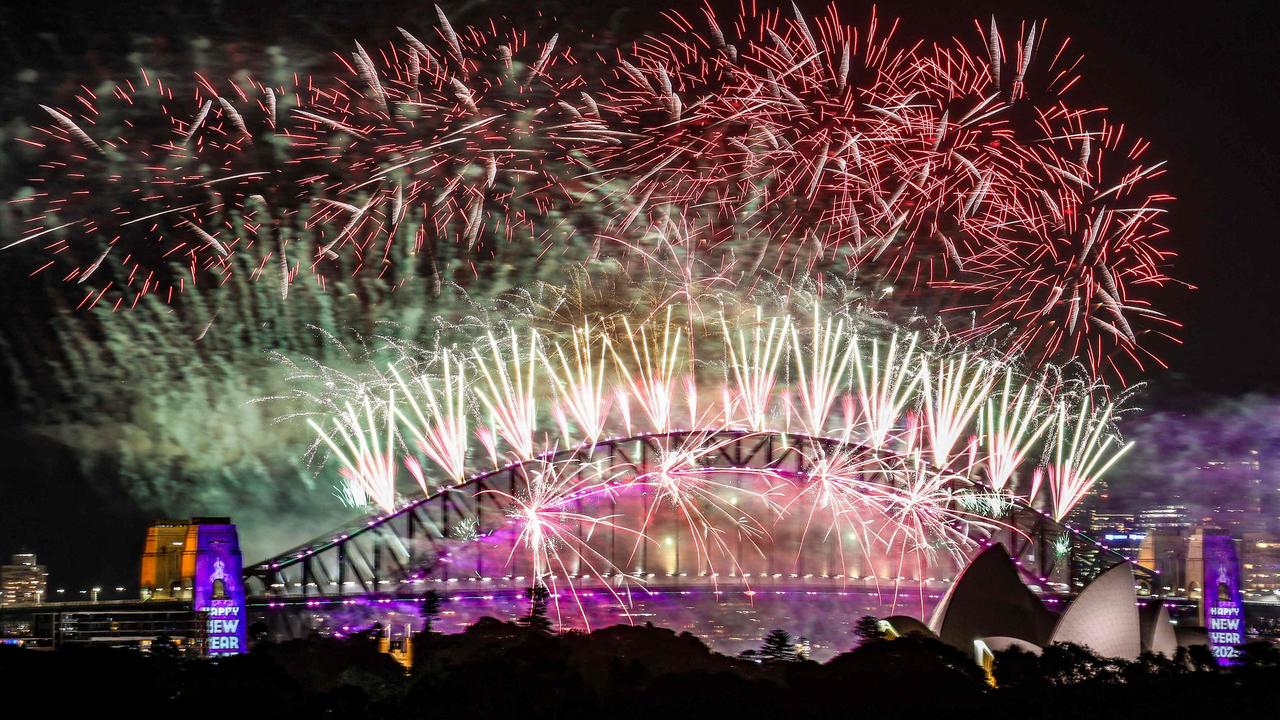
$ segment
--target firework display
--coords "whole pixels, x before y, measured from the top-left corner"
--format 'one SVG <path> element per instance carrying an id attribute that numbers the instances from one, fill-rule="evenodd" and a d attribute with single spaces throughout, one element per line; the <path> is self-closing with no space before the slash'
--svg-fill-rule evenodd
<path id="1" fill-rule="evenodd" d="M 420 491 L 468 496 L 477 516 L 472 553 L 505 547 L 487 562 L 492 572 L 558 590 L 577 604 L 579 585 L 613 593 L 616 604 L 627 607 L 622 584 L 645 585 L 633 558 L 672 552 L 672 564 L 711 578 L 749 578 L 757 557 L 820 552 L 825 574 L 897 578 L 923 577 L 927 569 L 965 557 L 980 537 L 1011 529 L 1001 518 L 1011 502 L 1042 507 L 1055 521 L 1063 521 L 1129 446 L 1115 442 L 1111 401 L 1094 399 L 1095 387 L 1043 372 L 1027 379 L 1003 362 L 953 350 L 912 333 L 867 338 L 858 330 L 866 324 L 847 312 L 827 315 L 816 304 L 810 320 L 752 309 L 698 321 L 688 306 L 668 304 L 635 323 L 626 314 L 585 319 L 565 329 L 507 328 L 474 342 L 474 350 L 399 348 L 400 359 L 335 388 L 317 411 L 333 428 L 312 423 L 344 481 L 339 495 L 351 504 L 395 514 L 413 496 L 400 494 L 397 455 Z M 807 437 L 768 460 L 716 467 L 724 444 L 782 432 L 785 440 L 794 427 Z M 596 446 L 635 436 L 649 438 L 649 459 L 600 459 Z M 520 477 L 502 490 L 469 480 L 506 466 Z M 689 544 L 679 551 L 663 546 L 675 536 Z M 612 577 L 603 589 L 588 581 Z"/>
<path id="2" fill-rule="evenodd" d="M 230 258 L 250 251 L 252 278 L 277 283 L 282 296 L 307 276 L 323 284 L 349 274 L 413 276 L 395 245 L 409 245 L 408 262 L 427 265 L 433 282 L 471 282 L 517 255 L 545 258 L 610 256 L 668 263 L 668 255 L 695 259 L 729 281 L 751 283 L 761 270 L 792 280 L 818 271 L 895 291 L 902 301 L 930 305 L 974 338 L 999 338 L 1009 351 L 1042 360 L 1082 357 L 1095 372 L 1118 373 L 1153 359 L 1148 341 L 1177 327 L 1152 306 L 1151 291 L 1169 282 L 1161 219 L 1171 198 L 1154 187 L 1163 163 L 1147 160 L 1148 145 L 1098 109 L 1075 107 L 1068 92 L 1080 79 L 1067 43 L 1050 47 L 1034 23 L 1009 36 L 991 22 L 971 44 L 935 45 L 898 40 L 897 23 L 874 16 L 864 25 L 847 24 L 833 7 L 817 18 L 752 7 L 722 18 L 708 10 L 669 17 L 672 30 L 652 33 L 619 50 L 578 57 L 579 39 L 487 23 L 458 28 L 439 10 L 435 27 L 403 28 L 391 42 L 338 53 L 334 73 L 178 82 L 144 70 L 105 93 L 89 90 L 44 107 L 46 118 L 24 142 L 43 156 L 32 194 L 16 201 L 27 227 L 8 247 L 37 246 L 54 257 L 36 266 L 82 288 L 81 306 L 131 307 L 149 293 L 168 301 L 193 284 L 222 284 L 241 267 Z M 452 276 L 437 260 L 450 251 L 468 259 Z"/>
<path id="3" fill-rule="evenodd" d="M 389 517 L 426 498 L 455 501 L 471 515 L 437 533 L 450 550 L 401 574 L 542 585 L 589 623 L 586 597 L 603 595 L 626 613 L 657 572 L 745 584 L 782 573 L 848 580 L 911 582 L 922 614 L 932 572 L 960 566 L 983 539 L 1029 535 L 1010 509 L 1062 526 L 1128 449 L 1113 426 L 1121 396 L 1104 384 L 1159 359 L 1150 345 L 1178 328 L 1154 306 L 1173 254 L 1162 246 L 1169 203 L 1147 145 L 1101 109 L 1074 105 L 1079 63 L 1065 43 L 1047 46 L 1043 25 L 979 25 L 972 42 L 914 43 L 878 14 L 859 26 L 842 20 L 834 5 L 817 17 L 744 5 L 735 15 L 665 13 L 667 28 L 606 49 L 562 33 L 487 21 L 463 26 L 437 7 L 433 22 L 335 54 L 329 69 L 175 81 L 151 71 L 41 106 L 44 118 L 23 141 L 40 158 L 31 191 L 10 202 L 24 229 L 3 250 L 44 252 L 33 273 L 56 279 L 112 349 L 78 351 L 84 337 L 61 326 L 60 390 L 97 411 L 130 368 L 177 387 L 173 398 L 146 392 L 114 406 L 128 430 L 164 423 L 165 450 L 219 483 L 278 479 L 235 432 L 193 434 L 211 397 L 273 426 L 312 487 L 334 486 L 339 505 Z M 767 442 L 768 454 L 719 463 L 749 440 Z M 599 451 L 632 441 L 644 445 L 643 459 Z M 154 356 L 121 363 L 136 343 L 158 348 Z"/>

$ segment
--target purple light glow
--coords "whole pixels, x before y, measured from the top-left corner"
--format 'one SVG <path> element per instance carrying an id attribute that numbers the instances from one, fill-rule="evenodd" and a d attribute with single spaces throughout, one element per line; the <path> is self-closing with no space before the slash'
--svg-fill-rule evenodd
<path id="1" fill-rule="evenodd" d="M 234 524 L 199 524 L 198 531 L 194 599 L 194 607 L 207 615 L 206 651 L 209 657 L 243 653 L 246 647 L 245 606 L 245 595 L 242 581 L 242 565 L 237 533 Z"/>
<path id="2" fill-rule="evenodd" d="M 1244 632 L 1245 622 L 1244 606 L 1240 595 L 1240 567 L 1233 538 L 1229 535 L 1205 533 L 1203 537 L 1203 589 L 1204 625 L 1208 633 L 1209 644 L 1220 665 L 1232 665 L 1237 663 L 1240 652 L 1239 648 L 1246 640 Z"/>

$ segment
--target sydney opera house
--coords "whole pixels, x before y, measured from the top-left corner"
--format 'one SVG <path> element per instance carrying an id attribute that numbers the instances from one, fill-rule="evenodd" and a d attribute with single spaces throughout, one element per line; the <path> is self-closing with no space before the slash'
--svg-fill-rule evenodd
<path id="1" fill-rule="evenodd" d="M 938 638 L 952 646 L 972 652 L 979 662 L 994 652 L 1014 648 L 1036 653 L 1048 643 L 1070 643 L 1086 646 L 1104 657 L 1134 659 L 1147 651 L 1172 657 L 1179 645 L 1205 644 L 1204 632 L 1175 626 L 1163 601 L 1138 598 L 1133 566 L 1128 562 L 1117 564 L 1096 577 L 1058 613 L 1049 609 L 1044 601 L 1021 582 L 1016 566 L 1002 546 L 995 544 L 978 555 L 935 609 L 927 626 L 911 616 L 887 618 L 886 623 L 893 634 L 917 632 Z"/>

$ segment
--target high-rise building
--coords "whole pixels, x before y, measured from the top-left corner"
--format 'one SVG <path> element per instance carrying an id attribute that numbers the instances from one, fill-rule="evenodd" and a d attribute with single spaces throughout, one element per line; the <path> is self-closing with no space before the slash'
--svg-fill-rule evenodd
<path id="1" fill-rule="evenodd" d="M 1258 449 L 1243 451 L 1222 453 L 1215 459 L 1207 460 L 1195 468 L 1199 477 L 1197 485 L 1200 514 L 1195 520 L 1200 523 L 1207 523 L 1238 535 L 1263 529 L 1266 524 L 1260 512 L 1263 500 L 1263 476 Z"/>
<path id="2" fill-rule="evenodd" d="M 0 605 L 7 605 L 39 603 L 46 599 L 47 573 L 45 567 L 38 564 L 36 554 L 14 554 L 11 559 L 11 563 L 0 567 Z"/>
<path id="3" fill-rule="evenodd" d="M 1138 512 L 1135 525 L 1137 529 L 1145 531 L 1186 531 L 1192 524 L 1187 505 L 1176 504 L 1147 508 Z"/>
<path id="4" fill-rule="evenodd" d="M 1131 513 L 1094 511 L 1089 514 L 1089 534 L 1104 546 L 1121 553 L 1127 558 L 1134 560 L 1138 558 L 1141 545 L 1146 536 L 1146 532 L 1138 527 L 1135 515 Z"/>
<path id="5" fill-rule="evenodd" d="M 1243 588 L 1246 599 L 1280 601 L 1280 542 L 1267 533 L 1245 533 L 1240 548 Z"/>
<path id="6" fill-rule="evenodd" d="M 1089 512 L 1089 526 L 1094 535 L 1099 535 L 1109 532 L 1133 532 L 1137 529 L 1136 516 L 1132 513 L 1107 511 L 1100 509 L 1094 509 Z"/>

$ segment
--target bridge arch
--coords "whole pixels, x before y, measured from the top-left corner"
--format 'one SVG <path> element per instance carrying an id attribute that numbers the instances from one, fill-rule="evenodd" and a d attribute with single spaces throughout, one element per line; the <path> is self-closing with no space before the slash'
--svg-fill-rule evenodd
<path id="1" fill-rule="evenodd" d="M 522 592 L 539 578 L 557 593 L 586 593 L 624 604 L 638 592 L 796 592 L 857 590 L 898 593 L 906 588 L 921 598 L 930 587 L 940 593 L 976 551 L 994 542 L 1004 542 L 1030 584 L 1048 592 L 1069 593 L 1124 558 L 1016 498 L 998 498 L 972 477 L 930 470 L 933 480 L 922 489 L 903 476 L 922 461 L 842 440 L 791 433 L 726 429 L 634 435 L 547 453 L 498 468 L 406 503 L 393 513 L 370 516 L 246 569 L 246 588 L 253 599 L 280 603 L 326 599 L 414 597 L 433 590 L 484 597 Z M 563 494 L 544 505 L 549 529 L 540 536 L 529 532 L 528 514 L 549 481 Z M 934 513 L 931 536 L 894 529 L 905 515 L 924 509 Z M 855 492 L 826 482 L 837 465 L 845 483 L 861 483 Z M 689 480 L 689 488 L 666 486 Z"/>

